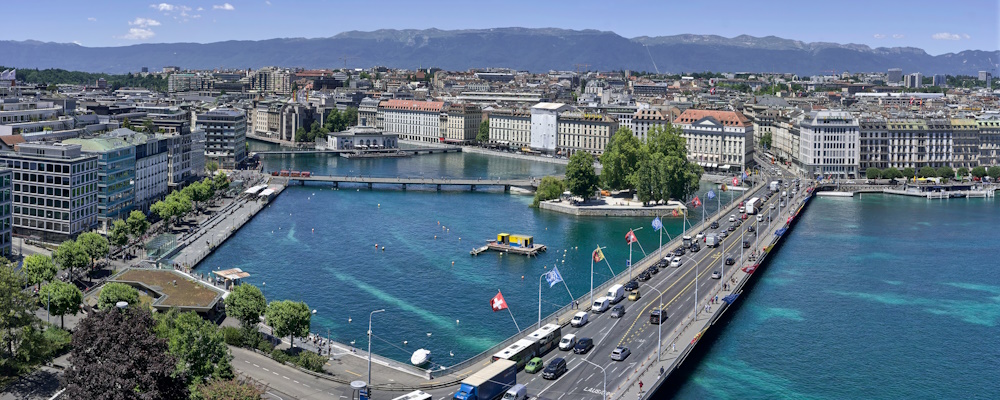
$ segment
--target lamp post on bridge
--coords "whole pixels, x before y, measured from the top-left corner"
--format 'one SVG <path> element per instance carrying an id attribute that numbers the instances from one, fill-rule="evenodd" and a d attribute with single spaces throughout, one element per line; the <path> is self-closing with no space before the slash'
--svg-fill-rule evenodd
<path id="1" fill-rule="evenodd" d="M 372 326 L 372 318 L 375 313 L 384 312 L 387 310 L 383 309 L 378 309 L 380 310 L 375 310 L 370 313 L 369 324 L 369 328 L 367 332 L 368 340 L 368 384 L 367 388 L 369 397 L 370 399 L 371 391 L 371 363 L 372 357 L 371 348 Z"/>
<path id="2" fill-rule="evenodd" d="M 660 361 L 661 354 L 662 334 L 663 315 L 664 311 L 662 306 L 662 302 L 663 292 L 659 289 L 655 288 L 654 286 L 647 283 L 646 286 L 650 289 L 657 291 L 659 295 L 659 318 L 658 325 L 657 356 L 657 361 Z"/>
<path id="3" fill-rule="evenodd" d="M 606 388 L 607 378 L 606 370 L 605 368 L 590 361 L 585 358 L 582 359 L 582 360 L 600 369 L 604 375 L 603 384 L 602 398 L 605 399 L 608 397 Z"/>

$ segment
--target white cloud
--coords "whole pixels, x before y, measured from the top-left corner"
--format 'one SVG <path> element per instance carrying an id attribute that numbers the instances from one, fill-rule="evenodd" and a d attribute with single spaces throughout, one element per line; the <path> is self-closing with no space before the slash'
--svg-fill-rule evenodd
<path id="1" fill-rule="evenodd" d="M 146 28 L 152 26 L 160 26 L 161 24 L 160 22 L 152 19 L 138 17 L 132 21 L 129 21 L 128 24 L 132 26 L 138 26 L 142 28 Z"/>
<path id="2" fill-rule="evenodd" d="M 903 34 L 894 34 L 891 36 L 895 39 L 901 39 L 905 37 Z"/>
<path id="3" fill-rule="evenodd" d="M 883 39 L 887 37 L 885 34 L 874 34 L 873 37 L 877 39 Z"/>
<path id="4" fill-rule="evenodd" d="M 165 3 L 160 3 L 158 4 L 154 4 L 150 5 L 151 8 L 155 8 L 159 11 L 163 11 L 168 12 L 172 11 L 178 8 L 177 6 L 171 4 Z"/>
<path id="5" fill-rule="evenodd" d="M 271 6 L 271 2 L 269 0 L 265 0 L 265 4 L 269 6 Z"/>
<path id="6" fill-rule="evenodd" d="M 87 20 L 91 22 L 96 22 L 97 20 L 97 18 L 93 17 L 88 17 Z"/>
<path id="7" fill-rule="evenodd" d="M 71 42 L 77 45 L 82 45 L 82 43 L 80 41 L 76 40 L 75 40 Z"/>
<path id="8" fill-rule="evenodd" d="M 966 39 L 971 39 L 971 36 L 969 34 L 965 33 L 964 35 L 963 33 L 963 37 Z"/>
<path id="9" fill-rule="evenodd" d="M 213 9 L 220 10 L 231 11 L 235 10 L 235 7 L 229 3 L 225 3 L 222 5 L 213 5 Z"/>
<path id="10" fill-rule="evenodd" d="M 203 7 L 199 7 L 198 6 L 197 11 L 203 11 L 204 9 Z"/>
<path id="11" fill-rule="evenodd" d="M 939 32 L 941 33 L 936 33 L 932 35 L 932 38 L 936 40 L 960 40 L 961 36 L 957 34 L 945 32 Z"/>
<path id="12" fill-rule="evenodd" d="M 118 37 L 120 38 L 130 40 L 144 40 L 155 36 L 155 34 L 152 30 L 143 28 L 130 28 L 128 34 Z"/>

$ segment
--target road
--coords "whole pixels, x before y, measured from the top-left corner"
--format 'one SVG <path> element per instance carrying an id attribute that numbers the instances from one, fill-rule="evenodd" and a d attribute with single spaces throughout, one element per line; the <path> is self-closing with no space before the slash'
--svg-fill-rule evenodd
<path id="1" fill-rule="evenodd" d="M 637 301 L 622 300 L 619 304 L 626 306 L 625 316 L 612 319 L 610 312 L 590 313 L 590 322 L 581 328 L 565 327 L 561 334 L 576 334 L 578 338 L 594 338 L 595 346 L 589 353 L 580 355 L 556 349 L 543 356 L 546 365 L 557 356 L 567 359 L 568 372 L 556 380 L 544 380 L 541 373 L 531 374 L 522 371 L 518 373 L 517 382 L 527 385 L 530 396 L 551 399 L 601 399 L 604 372 L 582 360 L 587 360 L 605 368 L 607 376 L 607 390 L 613 394 L 626 380 L 630 372 L 634 372 L 638 363 L 649 358 L 656 360 L 658 332 L 664 340 L 678 327 L 684 316 L 695 310 L 695 286 L 701 302 L 701 312 L 705 312 L 704 306 L 706 294 L 720 287 L 724 281 L 711 278 L 714 271 L 727 272 L 744 264 L 740 260 L 750 261 L 750 250 L 762 248 L 754 243 L 757 239 L 755 232 L 767 229 L 769 218 L 777 222 L 788 217 L 788 207 L 782 205 L 781 188 L 762 205 L 763 220 L 758 222 L 752 214 L 732 231 L 728 231 L 730 215 L 741 218 L 737 211 L 718 217 L 719 227 L 715 229 L 704 229 L 703 233 L 718 233 L 725 230 L 728 234 L 717 248 L 702 247 L 700 251 L 685 253 L 681 267 L 663 267 L 646 282 L 639 282 L 642 297 Z M 649 312 L 657 308 L 661 302 L 669 317 L 662 325 L 657 326 L 649 322 Z M 617 346 L 627 346 L 633 354 L 621 362 L 610 360 L 610 354 Z M 457 387 L 453 387 L 429 392 L 437 399 L 451 398 Z M 762 197 L 770 191 L 765 184 L 754 190 L 752 197 Z M 670 343 L 664 343 L 661 348 L 663 359 L 674 353 Z M 633 272 L 637 274 L 652 262 L 637 265 Z M 672 242 L 666 246 L 671 251 L 680 246 L 680 242 Z M 724 266 L 726 257 L 733 257 L 735 265 Z M 790 182 L 790 175 L 781 174 L 784 182 Z M 750 248 L 744 249 L 743 239 L 748 239 Z M 752 225 L 754 232 L 746 231 Z M 688 232 L 692 237 L 697 232 Z M 773 176 L 765 176 L 769 181 Z"/>

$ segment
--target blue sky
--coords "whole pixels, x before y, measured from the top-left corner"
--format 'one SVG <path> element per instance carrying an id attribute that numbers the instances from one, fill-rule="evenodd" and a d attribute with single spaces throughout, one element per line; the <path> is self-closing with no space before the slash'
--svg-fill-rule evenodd
<path id="1" fill-rule="evenodd" d="M 405 29 L 457 29 L 511 27 L 551 27 L 571 29 L 593 29 L 613 31 L 625 37 L 695 34 L 774 36 L 810 42 L 858 43 L 876 47 L 911 46 L 921 48 L 934 55 L 971 49 L 1000 50 L 1000 4 L 997 0 L 827 1 L 748 0 L 680 1 L 653 0 L 626 2 L 582 0 L 572 1 L 435 1 L 357 0 L 349 1 L 231 0 L 205 1 L 199 0 L 158 2 L 129 0 L 109 0 L 65 1 L 43 0 L 4 2 L 5 18 L 2 40 L 35 40 L 81 44 L 88 47 L 121 46 L 139 43 L 208 42 L 231 40 L 254 40 L 281 37 L 328 37 L 348 30 Z"/>

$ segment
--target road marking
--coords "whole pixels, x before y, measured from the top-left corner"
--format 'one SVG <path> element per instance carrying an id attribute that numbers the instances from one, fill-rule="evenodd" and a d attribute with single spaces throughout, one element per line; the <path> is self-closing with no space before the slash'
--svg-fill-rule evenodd
<path id="1" fill-rule="evenodd" d="M 270 372 L 270 371 L 269 369 L 265 367 L 266 368 L 261 368 L 265 371 Z"/>
<path id="2" fill-rule="evenodd" d="M 254 367 L 260 368 L 260 366 L 256 364 L 253 364 Z"/>
<path id="3" fill-rule="evenodd" d="M 308 388 L 311 387 L 307 384 L 303 383 L 302 385 Z"/>
<path id="4" fill-rule="evenodd" d="M 289 380 L 291 380 L 286 376 L 282 376 L 284 379 Z"/>
<path id="5" fill-rule="evenodd" d="M 294 383 L 299 384 L 300 382 L 296 380 L 293 380 Z"/>
<path id="6" fill-rule="evenodd" d="M 276 372 L 271 372 L 275 375 L 277 376 L 280 375 Z"/>
<path id="7" fill-rule="evenodd" d="M 344 369 L 346 370 L 345 371 L 349 373 L 358 377 L 361 377 L 362 375 L 349 370 Z"/>
<path id="8" fill-rule="evenodd" d="M 249 364 L 251 363 L 247 360 L 244 360 L 245 363 Z"/>

